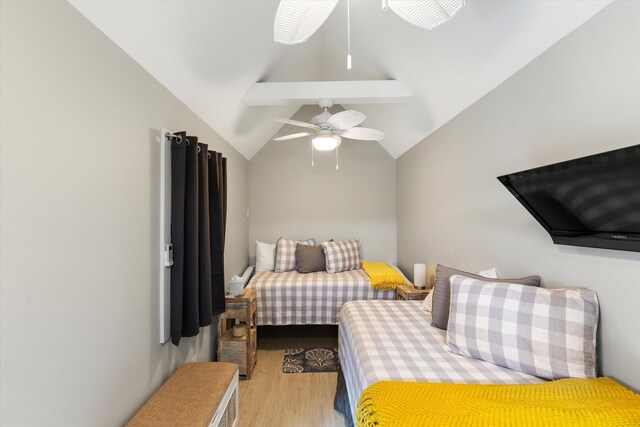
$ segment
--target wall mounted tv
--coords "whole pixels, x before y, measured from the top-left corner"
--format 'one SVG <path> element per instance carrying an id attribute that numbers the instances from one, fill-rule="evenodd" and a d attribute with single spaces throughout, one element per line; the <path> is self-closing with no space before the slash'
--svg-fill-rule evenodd
<path id="1" fill-rule="evenodd" d="M 547 231 L 556 244 L 592 247 L 640 252 L 640 145 L 633 146 L 497 177 L 500 181 Z"/>

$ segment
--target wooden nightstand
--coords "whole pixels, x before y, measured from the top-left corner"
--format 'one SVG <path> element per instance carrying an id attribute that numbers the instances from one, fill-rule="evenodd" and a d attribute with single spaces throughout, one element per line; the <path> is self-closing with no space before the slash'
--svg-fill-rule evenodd
<path id="1" fill-rule="evenodd" d="M 218 361 L 223 362 L 231 362 L 239 364 L 239 374 L 246 376 L 246 379 L 250 379 L 252 370 L 256 363 L 257 357 L 257 330 L 256 313 L 257 309 L 256 296 L 256 291 L 253 289 L 245 289 L 243 294 L 238 296 L 226 299 L 226 311 L 221 315 L 218 333 Z M 232 327 L 236 320 L 243 321 L 246 323 L 246 334 L 242 337 L 234 337 L 232 333 Z"/>
<path id="2" fill-rule="evenodd" d="M 397 300 L 424 300 L 432 289 L 418 289 L 412 286 L 404 284 L 406 285 L 400 285 L 396 287 L 397 295 Z"/>

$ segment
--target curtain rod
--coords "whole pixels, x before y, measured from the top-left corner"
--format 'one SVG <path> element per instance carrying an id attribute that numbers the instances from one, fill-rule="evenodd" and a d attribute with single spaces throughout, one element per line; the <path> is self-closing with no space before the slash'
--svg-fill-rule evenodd
<path id="1" fill-rule="evenodd" d="M 182 137 L 183 136 L 174 134 L 167 132 L 165 134 L 165 138 L 167 139 L 176 138 L 178 139 L 178 143 L 179 145 L 182 141 Z M 197 150 L 199 153 L 201 150 L 201 149 L 198 145 Z M 211 156 L 211 153 L 208 153 L 208 157 L 210 160 Z M 186 141 L 189 142 L 189 140 Z"/>
<path id="2" fill-rule="evenodd" d="M 176 142 L 181 143 L 182 141 L 182 137 L 183 136 L 179 135 L 172 134 L 168 132 L 164 134 L 166 139 L 176 138 L 179 140 Z"/>

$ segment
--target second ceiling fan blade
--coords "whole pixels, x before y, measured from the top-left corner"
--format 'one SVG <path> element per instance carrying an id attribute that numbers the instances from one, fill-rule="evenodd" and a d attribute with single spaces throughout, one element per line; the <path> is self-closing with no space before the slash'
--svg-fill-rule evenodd
<path id="1" fill-rule="evenodd" d="M 279 137 L 272 139 L 275 141 L 283 141 L 302 137 L 307 136 L 313 134 L 310 132 L 303 132 L 301 133 L 291 134 Z"/>
<path id="2" fill-rule="evenodd" d="M 438 26 L 452 18 L 466 4 L 466 0 L 417 0 L 413 1 L 397 0 L 389 0 L 388 5 L 397 15 L 406 21 L 416 26 L 430 30 Z"/>
<path id="3" fill-rule="evenodd" d="M 295 126 L 303 127 L 315 130 L 319 130 L 319 127 L 310 123 L 303 122 L 295 120 L 279 118 L 273 119 L 278 122 Z"/>
<path id="4" fill-rule="evenodd" d="M 305 42 L 325 21 L 334 9 L 339 0 L 308 1 L 294 0 L 281 0 L 277 10 L 274 22 L 274 41 L 284 44 L 290 45 Z"/>
<path id="5" fill-rule="evenodd" d="M 385 137 L 385 133 L 381 131 L 369 128 L 358 127 L 354 127 L 341 134 L 342 137 L 351 139 L 362 140 L 380 140 Z"/>
<path id="6" fill-rule="evenodd" d="M 360 124 L 366 120 L 366 116 L 362 113 L 354 110 L 346 110 L 332 115 L 327 121 L 329 123 L 337 126 L 342 129 L 347 129 L 356 126 Z"/>

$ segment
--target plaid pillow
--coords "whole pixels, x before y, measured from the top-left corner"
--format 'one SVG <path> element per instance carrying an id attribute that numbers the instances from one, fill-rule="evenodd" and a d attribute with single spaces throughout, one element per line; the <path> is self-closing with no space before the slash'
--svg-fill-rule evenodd
<path id="1" fill-rule="evenodd" d="M 427 296 L 423 301 L 421 306 L 424 310 L 428 312 L 432 312 L 434 290 L 432 289 Z M 493 267 L 492 268 L 478 272 L 477 275 L 487 278 L 494 279 L 498 279 L 497 269 Z M 447 307 L 447 322 L 448 320 L 448 305 Z M 520 280 L 518 279 L 510 279 L 513 280 Z M 445 327 L 446 330 L 446 324 Z"/>
<path id="2" fill-rule="evenodd" d="M 274 272 L 278 273 L 295 270 L 296 268 L 296 262 L 295 253 L 297 244 L 315 246 L 315 240 L 311 239 L 300 241 L 279 238 L 276 244 L 276 254 L 275 259 Z"/>
<path id="3" fill-rule="evenodd" d="M 449 318 L 450 298 L 450 277 L 454 275 L 460 275 L 479 280 L 486 280 L 487 278 L 482 276 L 469 273 L 441 265 L 436 266 L 435 284 L 432 291 L 433 295 L 432 314 L 432 321 L 431 325 L 440 329 L 446 329 Z M 540 276 L 531 276 L 518 279 L 500 279 L 492 280 L 492 282 L 500 282 L 518 284 L 533 286 L 539 286 L 540 280 Z"/>
<path id="4" fill-rule="evenodd" d="M 328 273 L 335 273 L 361 268 L 361 261 L 359 240 L 355 239 L 350 240 L 331 242 L 323 242 L 322 245 L 325 251 L 326 263 L 326 269 Z"/>
<path id="5" fill-rule="evenodd" d="M 551 380 L 570 377 L 587 378 L 596 377 L 596 335 L 599 312 L 597 295 L 590 289 L 546 289 L 515 284 L 490 282 L 454 275 L 451 279 L 451 309 L 447 332 L 447 340 L 449 351 Z"/>

